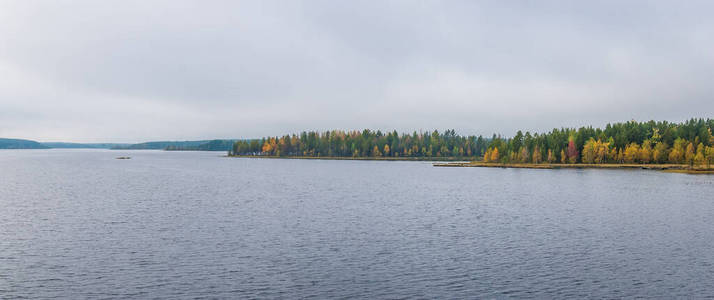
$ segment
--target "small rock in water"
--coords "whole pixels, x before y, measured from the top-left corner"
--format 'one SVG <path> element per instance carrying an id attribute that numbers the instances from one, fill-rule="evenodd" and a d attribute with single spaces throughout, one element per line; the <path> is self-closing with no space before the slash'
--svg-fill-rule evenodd
<path id="1" fill-rule="evenodd" d="M 131 157 L 121 156 L 122 157 L 118 157 L 115 159 L 131 159 Z"/>

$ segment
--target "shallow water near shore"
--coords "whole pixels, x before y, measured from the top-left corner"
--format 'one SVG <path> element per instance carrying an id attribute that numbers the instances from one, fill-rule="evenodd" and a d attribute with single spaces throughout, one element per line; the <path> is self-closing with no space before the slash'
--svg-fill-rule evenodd
<path id="1" fill-rule="evenodd" d="M 429 162 L 320 160 L 289 160 L 225 157 L 223 152 L 112 151 L 108 150 L 1 150 L 0 161 L 0 298 L 195 298 L 328 298 L 351 297 L 374 298 L 475 298 L 533 297 L 540 298 L 700 297 L 714 295 L 714 177 L 636 170 L 564 169 L 552 170 L 485 168 L 436 168 Z"/>

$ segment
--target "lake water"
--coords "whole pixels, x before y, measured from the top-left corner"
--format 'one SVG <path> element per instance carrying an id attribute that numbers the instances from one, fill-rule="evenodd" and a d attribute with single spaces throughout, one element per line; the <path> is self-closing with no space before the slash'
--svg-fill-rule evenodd
<path id="1" fill-rule="evenodd" d="M 426 162 L 400 162 L 250 159 L 220 157 L 225 153 L 190 152 L 81 150 L 0 150 L 0 298 L 309 298 L 492 298 L 525 297 L 546 298 L 695 297 L 714 296 L 714 176 L 664 173 L 655 171 L 591 170 L 543 170 L 476 168 L 437 168 Z M 114 159 L 126 155 L 132 160 Z"/>

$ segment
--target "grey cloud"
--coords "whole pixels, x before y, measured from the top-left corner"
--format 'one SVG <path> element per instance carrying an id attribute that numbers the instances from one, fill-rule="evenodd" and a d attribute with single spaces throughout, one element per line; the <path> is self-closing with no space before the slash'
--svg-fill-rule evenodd
<path id="1" fill-rule="evenodd" d="M 53 140 L 99 141 L 130 141 L 275 135 L 309 129 L 348 129 L 371 128 L 408 130 L 456 128 L 460 133 L 489 135 L 495 132 L 509 135 L 519 128 L 540 132 L 554 127 L 596 125 L 632 119 L 663 119 L 678 121 L 691 117 L 710 117 L 714 109 L 710 79 L 714 73 L 714 23 L 708 15 L 714 5 L 708 2 L 620 1 L 590 3 L 569 1 L 422 1 L 2 1 L 0 11 L 0 136 Z"/>

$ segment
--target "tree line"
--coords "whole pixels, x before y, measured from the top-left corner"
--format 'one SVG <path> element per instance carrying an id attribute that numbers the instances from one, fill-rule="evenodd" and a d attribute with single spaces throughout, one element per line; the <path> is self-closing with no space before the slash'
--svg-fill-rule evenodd
<path id="1" fill-rule="evenodd" d="M 506 138 L 495 134 L 488 139 L 481 136 L 460 136 L 453 130 L 399 134 L 395 131 L 384 133 L 378 130 L 348 131 L 337 130 L 322 132 L 310 131 L 297 134 L 236 141 L 229 154 L 238 155 L 337 157 L 452 157 L 503 163 L 661 163 L 709 165 L 714 162 L 714 139 L 712 135 L 713 119 L 692 119 L 681 123 L 662 121 L 637 122 L 633 121 L 609 124 L 603 129 L 590 127 L 554 129 L 545 133 L 534 133 L 518 131 L 514 137 Z"/>
<path id="2" fill-rule="evenodd" d="M 620 163 L 658 164 L 669 163 L 673 164 L 708 165 L 714 162 L 714 141 L 712 137 L 713 119 L 692 119 L 682 123 L 660 122 L 641 122 L 631 121 L 622 123 L 608 124 L 604 129 L 590 127 L 554 129 L 550 132 L 542 134 L 523 133 L 519 130 L 513 138 L 503 138 L 496 136 L 491 140 L 483 156 L 484 162 L 515 163 L 585 163 L 589 164 Z"/>
<path id="3" fill-rule="evenodd" d="M 453 130 L 447 130 L 442 133 L 436 130 L 428 133 L 399 134 L 395 131 L 385 133 L 366 129 L 362 131 L 345 131 L 337 130 L 322 132 L 313 131 L 279 137 L 268 137 L 260 139 L 236 141 L 230 155 L 254 155 L 328 157 L 479 157 L 485 152 L 489 141 L 481 136 L 460 136 Z"/>

